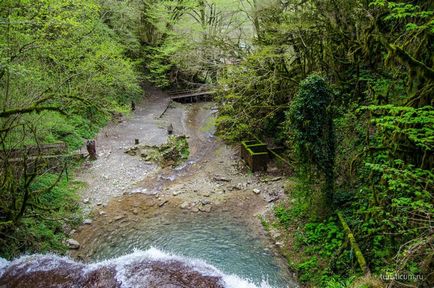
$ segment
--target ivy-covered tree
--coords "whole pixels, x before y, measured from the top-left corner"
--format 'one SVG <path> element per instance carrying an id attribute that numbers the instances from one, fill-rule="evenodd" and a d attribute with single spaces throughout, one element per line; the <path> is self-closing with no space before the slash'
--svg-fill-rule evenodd
<path id="1" fill-rule="evenodd" d="M 335 133 L 333 123 L 332 101 L 333 97 L 332 92 L 328 87 L 324 79 L 317 75 L 313 74 L 300 83 L 300 87 L 297 95 L 293 98 L 290 109 L 288 113 L 289 131 L 292 143 L 295 148 L 295 152 L 302 175 L 302 177 L 307 177 L 312 183 L 314 179 L 323 179 L 325 184 L 322 190 L 325 200 L 324 204 L 329 208 L 333 207 L 335 151 Z"/>

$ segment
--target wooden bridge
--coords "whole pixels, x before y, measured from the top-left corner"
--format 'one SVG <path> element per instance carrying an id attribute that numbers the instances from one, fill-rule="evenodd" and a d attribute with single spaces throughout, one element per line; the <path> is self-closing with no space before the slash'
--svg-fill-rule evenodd
<path id="1" fill-rule="evenodd" d="M 171 102 L 173 101 L 184 104 L 188 103 L 192 103 L 212 101 L 213 99 L 214 91 L 206 90 L 200 91 L 202 90 L 191 90 L 186 89 L 182 90 L 171 90 L 166 93 L 170 96 L 170 100 L 167 104 L 166 107 L 159 116 L 158 118 L 162 118 L 164 114 L 165 114 L 169 107 Z"/>
<path id="2" fill-rule="evenodd" d="M 4 172 L 3 168 L 8 166 L 14 170 L 14 173 L 18 178 L 22 173 L 25 165 L 29 171 L 36 169 L 49 170 L 53 172 L 58 172 L 63 170 L 65 162 L 73 159 L 78 160 L 84 156 L 79 153 L 69 153 L 68 148 L 66 143 L 56 143 L 52 144 L 30 145 L 25 147 L 6 150 L 0 150 L 0 163 L 2 163 L 2 168 L 0 168 L 0 174 Z"/>
<path id="3" fill-rule="evenodd" d="M 171 96 L 171 100 L 180 103 L 192 103 L 201 102 L 212 101 L 213 99 L 213 94 L 216 92 L 207 90 L 203 91 L 197 90 L 173 90 L 175 91 L 170 91 L 167 93 Z"/>

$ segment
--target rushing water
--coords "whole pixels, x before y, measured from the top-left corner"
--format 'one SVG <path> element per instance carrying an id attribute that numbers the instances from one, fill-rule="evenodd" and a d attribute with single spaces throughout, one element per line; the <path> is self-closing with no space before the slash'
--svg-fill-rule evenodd
<path id="1" fill-rule="evenodd" d="M 130 253 L 135 249 L 146 250 L 153 247 L 169 253 L 203 260 L 227 274 L 234 274 L 259 286 L 266 282 L 272 287 L 296 287 L 285 265 L 274 253 L 271 248 L 266 248 L 265 243 L 254 231 L 250 231 L 248 226 L 226 215 L 202 214 L 184 214 L 179 213 L 174 215 L 161 215 L 144 221 L 131 227 L 121 227 L 97 239 L 92 243 L 93 249 L 93 261 L 99 261 Z"/>

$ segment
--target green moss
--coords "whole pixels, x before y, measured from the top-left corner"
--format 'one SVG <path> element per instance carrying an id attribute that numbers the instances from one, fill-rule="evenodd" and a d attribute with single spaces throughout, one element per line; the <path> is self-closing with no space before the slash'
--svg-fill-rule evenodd
<path id="1" fill-rule="evenodd" d="M 33 204 L 30 204 L 26 211 L 28 211 L 20 221 L 9 227 L 3 227 L 0 232 L 7 237 L 0 237 L 0 257 L 11 259 L 24 253 L 54 252 L 62 254 L 66 252 L 67 248 L 63 242 L 66 238 L 65 231 L 72 229 L 81 223 L 82 218 L 76 191 L 82 186 L 81 182 L 69 181 L 64 176 L 57 185 L 47 193 L 41 194 L 41 196 L 33 199 Z M 40 191 L 52 185 L 57 180 L 57 175 L 51 174 L 46 174 L 37 178 L 32 185 L 32 191 Z"/>

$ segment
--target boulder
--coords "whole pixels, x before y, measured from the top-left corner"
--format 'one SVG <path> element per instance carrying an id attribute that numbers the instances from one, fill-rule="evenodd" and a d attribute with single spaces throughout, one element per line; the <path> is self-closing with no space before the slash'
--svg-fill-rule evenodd
<path id="1" fill-rule="evenodd" d="M 71 238 L 66 240 L 66 243 L 69 249 L 79 249 L 80 247 L 80 243 L 76 240 Z"/>

